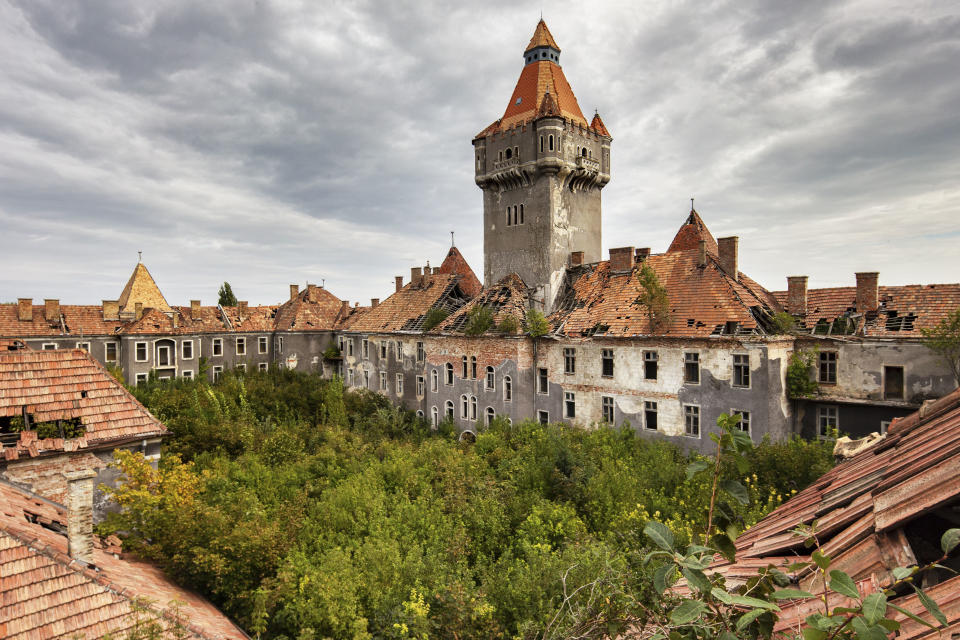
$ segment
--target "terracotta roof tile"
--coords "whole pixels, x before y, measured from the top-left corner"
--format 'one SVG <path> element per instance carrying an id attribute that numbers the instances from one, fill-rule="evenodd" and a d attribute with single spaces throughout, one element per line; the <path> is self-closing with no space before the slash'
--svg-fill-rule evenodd
<path id="1" fill-rule="evenodd" d="M 525 53 L 537 47 L 546 46 L 556 49 L 559 53 L 560 49 L 542 18 L 535 27 L 535 31 L 525 51 Z"/>
<path id="2" fill-rule="evenodd" d="M 718 244 L 697 212 L 693 208 L 668 248 L 667 252 L 680 251 L 698 249 L 700 240 L 705 240 L 707 252 L 715 255 L 719 254 Z"/>
<path id="3" fill-rule="evenodd" d="M 141 303 L 144 308 L 155 308 L 165 312 L 171 310 L 165 299 L 145 265 L 138 263 L 124 288 L 119 299 L 121 313 L 134 313 L 136 303 Z"/>
<path id="4" fill-rule="evenodd" d="M 599 134 L 610 138 L 610 134 L 605 125 L 601 119 L 598 113 L 595 113 L 590 125 L 590 128 L 597 132 Z"/>
<path id="5" fill-rule="evenodd" d="M 133 602 L 134 598 L 148 598 L 152 603 L 149 608 L 157 615 L 170 614 L 167 608 L 172 600 L 180 601 L 180 614 L 188 625 L 187 638 L 244 640 L 248 637 L 224 615 L 203 598 L 174 584 L 154 566 L 114 557 L 98 539 L 93 552 L 93 568 L 80 565 L 67 555 L 67 540 L 65 536 L 38 523 L 54 524 L 65 530 L 66 510 L 59 505 L 36 497 L 12 486 L 0 483 L 0 613 L 0 634 L 8 640 L 71 638 L 93 639 L 109 634 L 120 637 L 131 631 L 135 620 Z M 169 620 L 165 620 L 169 633 Z"/>
<path id="6" fill-rule="evenodd" d="M 551 61 L 541 60 L 524 66 L 508 105 L 499 123 L 500 131 L 530 120 L 536 116 L 545 94 L 549 92 L 555 101 L 560 114 L 565 118 L 584 127 L 588 126 L 573 92 L 560 66 Z"/>
<path id="7" fill-rule="evenodd" d="M 349 307 L 345 307 L 345 303 L 324 288 L 316 285 L 308 285 L 294 298 L 284 303 L 277 308 L 274 326 L 277 331 L 329 331 L 337 327 L 337 323 L 344 319 L 350 313 Z"/>
<path id="8" fill-rule="evenodd" d="M 422 276 L 419 282 L 410 282 L 376 306 L 359 315 L 348 327 L 350 331 L 365 332 L 421 331 L 424 319 L 429 311 L 434 308 L 442 308 L 452 313 L 465 303 L 468 298 L 459 285 L 464 276 L 453 273 L 434 273 L 427 276 Z"/>
<path id="9" fill-rule="evenodd" d="M 511 316 L 518 322 L 517 327 L 522 327 L 525 321 L 526 312 L 529 306 L 527 287 L 517 273 L 511 273 L 500 280 L 496 285 L 485 288 L 472 300 L 451 315 L 436 328 L 436 332 L 462 332 L 471 310 L 478 305 L 487 306 L 493 312 L 494 322 L 498 325 L 506 316 Z"/>
<path id="10" fill-rule="evenodd" d="M 461 276 L 459 284 L 460 288 L 467 296 L 472 297 L 478 295 L 483 288 L 479 280 L 463 256 L 455 246 L 449 249 L 447 256 L 436 271 L 441 274 L 455 274 Z"/>
<path id="11" fill-rule="evenodd" d="M 737 333 L 764 332 L 757 316 L 768 316 L 779 310 L 774 299 L 754 281 L 741 274 L 739 281 L 731 279 L 719 266 L 714 256 L 708 254 L 706 266 L 698 266 L 699 250 L 676 250 L 663 254 L 652 254 L 645 261 L 657 274 L 668 295 L 671 322 L 663 335 L 697 337 L 728 333 L 735 323 Z M 638 278 L 641 265 L 637 264 L 630 272 L 613 272 L 609 260 L 568 270 L 569 286 L 558 295 L 557 309 L 549 318 L 558 334 L 570 336 L 639 336 L 651 334 L 647 308 L 637 301 L 642 291 Z"/>
<path id="12" fill-rule="evenodd" d="M 22 431 L 17 442 L 8 442 L 3 455 L 34 456 L 48 452 L 77 450 L 101 443 L 164 435 L 167 429 L 97 362 L 82 350 L 35 351 L 27 350 L 0 352 L 0 416 L 20 416 L 25 405 L 34 422 L 79 419 L 85 428 L 84 436 L 71 440 L 56 438 L 36 440 L 36 431 Z"/>
<path id="13" fill-rule="evenodd" d="M 123 323 L 119 321 L 104 321 L 101 305 L 60 305 L 60 314 L 63 325 L 60 320 L 46 321 L 44 313 L 46 308 L 42 305 L 32 305 L 32 318 L 28 321 L 19 321 L 18 316 L 18 307 L 14 304 L 1 304 L 0 309 L 0 335 L 12 337 L 35 337 L 73 335 L 79 337 L 85 335 L 113 335 Z"/>

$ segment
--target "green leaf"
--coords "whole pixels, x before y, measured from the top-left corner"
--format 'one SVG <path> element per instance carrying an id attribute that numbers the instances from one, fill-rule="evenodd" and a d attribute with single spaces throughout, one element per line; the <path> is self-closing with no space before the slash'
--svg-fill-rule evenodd
<path id="1" fill-rule="evenodd" d="M 718 640 L 738 640 L 736 636 L 732 632 L 728 631 L 724 631 L 718 636 Z"/>
<path id="2" fill-rule="evenodd" d="M 892 570 L 893 577 L 896 581 L 900 581 L 908 577 L 914 573 L 916 567 L 897 567 Z"/>
<path id="3" fill-rule="evenodd" d="M 653 584 L 658 595 L 664 593 L 669 586 L 672 586 L 676 573 L 675 565 L 669 563 L 660 566 L 655 570 L 653 578 Z"/>
<path id="4" fill-rule="evenodd" d="M 748 490 L 739 482 L 735 480 L 728 480 L 722 483 L 722 488 L 727 492 L 742 505 L 747 505 L 750 500 Z"/>
<path id="5" fill-rule="evenodd" d="M 737 631 L 741 631 L 758 618 L 765 613 L 765 610 L 757 608 L 747 612 L 737 620 L 736 627 Z"/>
<path id="6" fill-rule="evenodd" d="M 828 570 L 831 563 L 830 558 L 818 550 L 813 552 L 811 557 L 818 567 L 824 571 Z"/>
<path id="7" fill-rule="evenodd" d="M 864 618 L 854 617 L 852 620 L 852 626 L 855 632 L 857 640 L 887 640 L 887 631 L 882 627 L 875 624 L 869 624 Z"/>
<path id="8" fill-rule="evenodd" d="M 803 640 L 825 640 L 828 636 L 827 632 L 813 627 L 805 627 L 802 631 Z"/>
<path id="9" fill-rule="evenodd" d="M 868 594 L 864 599 L 862 605 L 862 610 L 864 618 L 869 625 L 874 625 L 878 624 L 880 620 L 884 618 L 886 612 L 887 600 L 886 595 L 881 592 Z"/>
<path id="10" fill-rule="evenodd" d="M 724 534 L 717 534 L 711 537 L 711 542 L 714 546 L 725 558 L 731 562 L 735 562 L 736 556 L 736 548 L 734 544 L 728 536 Z"/>
<path id="11" fill-rule="evenodd" d="M 620 630 L 620 623 L 615 621 L 607 621 L 607 627 L 608 637 L 614 639 L 618 637 Z"/>
<path id="12" fill-rule="evenodd" d="M 710 592 L 713 597 L 717 600 L 725 604 L 732 604 L 731 595 L 725 590 L 719 587 L 713 587 Z"/>
<path id="13" fill-rule="evenodd" d="M 670 529 L 661 523 L 654 521 L 649 521 L 642 531 L 658 546 L 669 551 L 673 551 L 674 537 Z"/>
<path id="14" fill-rule="evenodd" d="M 697 460 L 690 463 L 686 468 L 686 476 L 688 481 L 690 480 L 698 473 L 705 470 L 710 467 L 710 462 L 706 460 Z"/>
<path id="15" fill-rule="evenodd" d="M 943 533 L 941 540 L 941 547 L 945 554 L 949 554 L 960 542 L 960 528 L 952 528 Z"/>
<path id="16" fill-rule="evenodd" d="M 780 608 L 776 605 L 770 602 L 753 597 L 738 595 L 730 595 L 730 604 L 770 610 L 780 611 Z"/>
<path id="17" fill-rule="evenodd" d="M 707 610 L 707 606 L 702 602 L 695 600 L 687 600 L 682 603 L 670 613 L 670 621 L 677 625 L 684 625 L 689 623 L 696 619 Z"/>
<path id="18" fill-rule="evenodd" d="M 816 596 L 808 591 L 790 588 L 785 589 L 781 589 L 773 592 L 771 597 L 778 600 L 785 599 L 790 599 L 811 598 Z"/>
<path id="19" fill-rule="evenodd" d="M 786 570 L 790 572 L 796 572 L 806 568 L 806 567 L 810 566 L 811 562 L 795 562 L 787 565 Z"/>
<path id="20" fill-rule="evenodd" d="M 853 580 L 844 572 L 839 570 L 834 570 L 830 571 L 830 579 L 829 588 L 834 591 L 850 598 L 859 599 L 860 595 Z"/>
<path id="21" fill-rule="evenodd" d="M 888 603 L 888 606 L 896 610 L 905 615 L 909 618 L 916 622 L 924 625 L 931 628 L 937 628 L 933 624 L 921 618 L 915 614 L 897 605 L 892 603 Z"/>
<path id="22" fill-rule="evenodd" d="M 947 625 L 947 621 L 944 615 L 935 601 L 919 588 L 914 585 L 913 586 L 921 602 L 925 607 L 941 625 L 945 626 Z"/>
<path id="23" fill-rule="evenodd" d="M 896 631 L 900 629 L 901 625 L 898 621 L 887 618 L 883 618 L 877 623 L 881 626 L 888 632 L 892 632 Z"/>
<path id="24" fill-rule="evenodd" d="M 784 588 L 788 587 L 791 583 L 789 576 L 775 568 L 770 568 L 769 573 L 774 583 L 777 587 Z"/>
<path id="25" fill-rule="evenodd" d="M 711 582 L 701 570 L 689 568 L 684 568 L 682 571 L 683 576 L 685 577 L 689 585 L 702 593 L 707 593 L 711 592 L 712 586 Z"/>

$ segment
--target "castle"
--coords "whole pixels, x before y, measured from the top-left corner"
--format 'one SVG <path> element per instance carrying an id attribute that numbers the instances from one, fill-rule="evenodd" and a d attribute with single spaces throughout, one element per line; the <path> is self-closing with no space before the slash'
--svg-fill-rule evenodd
<path id="1" fill-rule="evenodd" d="M 806 277 L 789 277 L 785 291 L 771 293 L 738 269 L 738 237 L 715 238 L 692 206 L 665 252 L 630 246 L 612 248 L 606 261 L 601 254 L 601 191 L 610 179 L 611 135 L 598 114 L 587 122 L 559 63 L 560 49 L 542 19 L 523 55 L 523 68 L 503 115 L 473 139 L 476 182 L 483 192 L 484 264 L 482 283 L 454 246 L 439 267 L 413 267 L 408 281 L 398 275 L 395 290 L 387 299 L 352 306 L 323 287 L 291 285 L 286 301 L 268 306 L 169 305 L 144 264 L 137 264 L 119 298 L 96 305 L 61 305 L 53 299 L 36 306 L 29 297 L 0 307 L 0 339 L 37 350 L 83 348 L 103 363 L 120 367 L 129 384 L 157 378 L 218 377 L 225 369 L 264 369 L 275 366 L 342 376 L 347 386 L 379 392 L 435 424 L 450 419 L 462 434 L 475 434 L 496 416 L 585 425 L 627 423 L 644 435 L 671 439 L 687 448 L 707 451 L 719 413 L 740 413 L 741 427 L 755 438 L 827 435 L 833 427 L 857 436 L 874 431 L 956 387 L 950 368 L 921 343 L 920 328 L 934 326 L 960 305 L 960 284 L 881 287 L 877 273 L 856 273 L 856 286 L 808 291 Z M 787 385 L 792 355 L 805 353 L 814 388 L 799 394 Z M 645 301 L 640 274 L 655 274 L 666 293 L 667 305 L 656 315 Z M 547 334 L 533 338 L 524 330 L 529 309 L 542 310 L 550 324 Z M 783 331 L 785 313 L 797 322 L 794 331 Z"/>

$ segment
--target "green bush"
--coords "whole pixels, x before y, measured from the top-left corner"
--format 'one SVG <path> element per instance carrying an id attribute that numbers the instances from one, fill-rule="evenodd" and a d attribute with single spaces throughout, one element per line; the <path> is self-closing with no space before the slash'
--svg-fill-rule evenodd
<path id="1" fill-rule="evenodd" d="M 434 328 L 440 324 L 449 316 L 449 312 L 441 308 L 433 308 L 428 311 L 425 317 L 423 324 L 423 331 L 428 331 Z"/>
<path id="2" fill-rule="evenodd" d="M 533 338 L 541 337 L 549 333 L 550 329 L 549 323 L 541 311 L 534 309 L 529 309 L 526 315 L 526 333 Z"/>
<path id="3" fill-rule="evenodd" d="M 489 308 L 484 305 L 476 305 L 468 312 L 468 316 L 464 331 L 465 335 L 474 336 L 482 335 L 492 328 L 494 324 L 493 314 Z"/>

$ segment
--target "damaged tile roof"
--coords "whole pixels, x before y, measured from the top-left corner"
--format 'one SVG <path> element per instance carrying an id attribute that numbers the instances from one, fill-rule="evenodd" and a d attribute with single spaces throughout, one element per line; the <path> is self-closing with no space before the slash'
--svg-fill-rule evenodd
<path id="1" fill-rule="evenodd" d="M 886 286 L 878 287 L 879 310 L 865 315 L 856 314 L 856 287 L 843 287 L 811 289 L 807 292 L 807 314 L 803 317 L 801 326 L 812 330 L 820 323 L 816 333 L 826 333 L 827 327 L 837 319 L 855 315 L 851 328 L 852 334 L 873 337 L 922 337 L 919 329 L 934 327 L 960 306 L 960 283 L 947 284 Z M 780 291 L 772 293 L 783 305 L 787 300 L 787 292 Z"/>
<path id="2" fill-rule="evenodd" d="M 520 276 L 515 273 L 511 273 L 504 277 L 495 285 L 484 289 L 473 299 L 451 315 L 433 331 L 442 333 L 463 331 L 469 316 L 470 311 L 477 306 L 486 306 L 492 311 L 495 324 L 498 325 L 505 317 L 510 316 L 517 320 L 518 329 L 524 327 L 525 317 L 529 304 L 527 288 Z"/>
<path id="3" fill-rule="evenodd" d="M 171 310 L 164 297 L 144 264 L 138 263 L 124 288 L 119 299 L 120 313 L 134 313 L 136 303 L 141 303 L 144 308 L 155 308 L 165 312 Z"/>
<path id="4" fill-rule="evenodd" d="M 728 588 L 750 576 L 757 567 L 808 560 L 809 549 L 804 547 L 802 538 L 789 532 L 798 525 L 818 520 L 817 532 L 825 553 L 832 558 L 831 568 L 840 569 L 876 590 L 890 585 L 894 567 L 929 563 L 941 558 L 940 535 L 960 522 L 957 500 L 960 496 L 960 389 L 940 399 L 926 403 L 919 411 L 891 422 L 886 437 L 840 464 L 737 538 L 737 565 L 719 561 L 715 567 L 728 575 Z M 927 592 L 941 607 L 954 634 L 960 629 L 960 576 L 936 571 L 928 580 Z M 797 608 L 786 606 L 778 628 L 795 626 L 814 604 L 811 600 Z M 925 618 L 925 609 L 911 590 L 890 598 L 892 602 Z M 896 614 L 895 618 L 903 625 L 898 638 L 912 638 L 937 633 Z M 800 572 L 797 576 L 801 589 L 811 590 L 812 574 Z M 955 554 L 944 563 L 954 569 L 960 568 L 960 561 Z"/>
<path id="5" fill-rule="evenodd" d="M 714 255 L 719 253 L 718 244 L 695 209 L 691 209 L 687 218 L 675 236 L 667 252 L 680 251 L 698 249 L 700 240 L 705 241 L 706 251 Z"/>
<path id="6" fill-rule="evenodd" d="M 454 274 L 462 276 L 459 282 L 460 290 L 469 297 L 473 297 L 479 294 L 483 287 L 476 275 L 463 256 L 455 246 L 452 246 L 444 260 L 441 264 L 435 271 L 435 273 L 446 274 Z"/>
<path id="7" fill-rule="evenodd" d="M 308 285 L 293 298 L 284 303 L 277 308 L 274 326 L 277 331 L 292 331 L 333 330 L 338 322 L 349 316 L 349 308 L 346 304 L 323 287 L 315 285 Z"/>
<path id="8" fill-rule="evenodd" d="M 722 270 L 714 255 L 708 253 L 705 266 L 699 266 L 699 249 L 687 250 L 673 250 L 665 254 L 651 254 L 644 260 L 656 273 L 669 298 L 670 322 L 665 332 L 658 334 L 667 336 L 704 337 L 715 335 L 765 333 L 763 323 L 779 310 L 779 305 L 769 292 L 741 273 L 737 281 Z M 612 270 L 608 260 L 599 263 L 569 268 L 567 287 L 558 295 L 557 309 L 549 318 L 556 334 L 574 337 L 597 335 L 618 337 L 652 335 L 647 308 L 638 301 L 643 290 L 638 279 L 642 262 L 638 262 L 631 271 L 617 272 Z"/>
<path id="9" fill-rule="evenodd" d="M 64 507 L 0 482 L 0 636 L 8 640 L 85 639 L 101 638 L 109 634 L 120 637 L 131 631 L 136 620 L 134 602 L 138 598 L 148 598 L 152 603 L 147 606 L 154 615 L 173 615 L 169 608 L 171 601 L 180 602 L 179 614 L 187 627 L 185 637 L 208 640 L 244 640 L 248 637 L 223 614 L 201 597 L 174 584 L 154 566 L 117 557 L 100 546 L 93 551 L 93 566 L 84 566 L 67 555 L 67 538 L 60 531 L 66 531 L 66 512 Z M 173 632 L 168 619 L 165 625 L 172 638 Z"/>
<path id="10" fill-rule="evenodd" d="M 12 440 L 10 432 L 4 434 L 3 456 L 10 461 L 26 455 L 32 457 L 49 452 L 75 451 L 105 443 L 159 436 L 167 432 L 166 428 L 97 362 L 84 351 L 77 349 L 47 351 L 20 350 L 0 352 L 0 419 L 23 415 L 24 409 L 34 423 L 51 422 L 59 420 L 78 420 L 85 428 L 85 435 L 73 439 L 55 438 L 37 439 L 37 431 L 21 431 L 18 440 Z"/>
<path id="11" fill-rule="evenodd" d="M 546 46 L 556 49 L 559 53 L 560 49 L 543 19 L 541 18 L 535 28 L 535 31 L 527 47 L 524 52 L 526 53 L 537 47 Z"/>
<path id="12" fill-rule="evenodd" d="M 407 284 L 376 306 L 371 308 L 350 323 L 348 327 L 349 331 L 367 332 L 421 331 L 427 314 L 432 308 L 443 308 L 450 314 L 460 308 L 469 298 L 458 285 L 464 279 L 462 275 L 451 273 L 433 273 L 429 275 L 423 275 Z"/>

